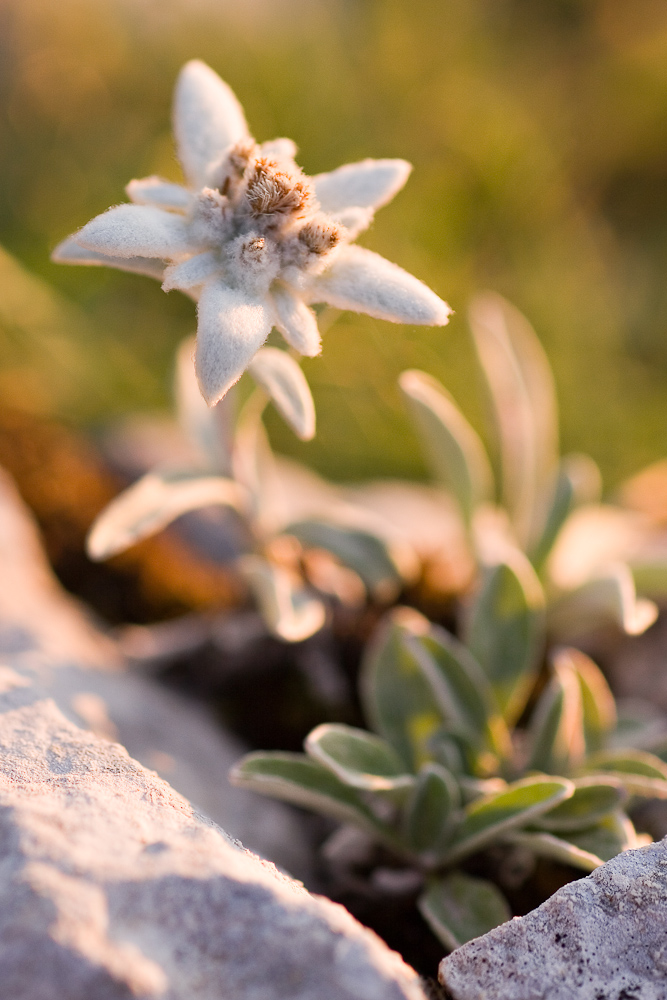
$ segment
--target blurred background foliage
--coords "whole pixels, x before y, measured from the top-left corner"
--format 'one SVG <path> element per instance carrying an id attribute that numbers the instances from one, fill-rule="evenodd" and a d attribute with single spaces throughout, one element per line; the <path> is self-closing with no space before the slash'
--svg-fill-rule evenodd
<path id="1" fill-rule="evenodd" d="M 667 451 L 667 7 L 658 0 L 298 0 L 0 0 L 0 302 L 0 399 L 93 428 L 126 412 L 168 408 L 173 352 L 180 339 L 194 330 L 193 303 L 175 292 L 167 297 L 152 280 L 105 270 L 61 267 L 48 262 L 51 247 L 94 215 L 121 200 L 128 179 L 154 173 L 177 179 L 169 122 L 173 84 L 180 65 L 190 57 L 202 57 L 235 88 L 259 141 L 284 134 L 297 140 L 303 169 L 312 174 L 364 156 L 404 156 L 416 167 L 406 189 L 382 212 L 363 242 L 424 279 L 458 311 L 447 329 L 406 328 L 344 313 L 328 328 L 322 358 L 303 362 L 318 408 L 319 432 L 315 442 L 302 445 L 273 417 L 269 425 L 276 448 L 298 456 L 336 479 L 424 472 L 395 383 L 404 367 L 422 367 L 444 381 L 481 430 L 484 414 L 465 317 L 466 301 L 479 288 L 491 287 L 508 297 L 533 321 L 553 363 L 561 402 L 563 450 L 586 450 L 599 461 L 608 486 Z"/>

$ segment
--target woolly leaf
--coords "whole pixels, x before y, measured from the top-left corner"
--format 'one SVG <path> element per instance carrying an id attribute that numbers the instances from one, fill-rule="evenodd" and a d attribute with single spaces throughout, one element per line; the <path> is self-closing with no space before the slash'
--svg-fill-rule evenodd
<path id="1" fill-rule="evenodd" d="M 469 524 L 475 508 L 479 503 L 493 499 L 493 478 L 489 462 L 481 441 L 444 388 L 438 381 L 420 371 L 408 370 L 399 377 L 399 385 L 406 398 L 423 446 L 435 474 L 457 501 L 465 521 Z"/>
<path id="2" fill-rule="evenodd" d="M 285 752 L 256 752 L 246 756 L 232 768 L 228 779 L 233 785 L 274 797 L 322 813 L 339 821 L 359 825 L 376 835 L 377 829 L 376 819 L 355 790 L 342 782 L 329 770 L 305 755 Z"/>
<path id="3" fill-rule="evenodd" d="M 574 791 L 573 783 L 563 778 L 530 777 L 509 785 L 502 792 L 474 801 L 465 807 L 463 820 L 456 831 L 446 855 L 446 863 L 451 863 L 475 852 L 497 840 L 508 831 L 528 825 L 538 817 L 571 796 Z"/>
<path id="4" fill-rule="evenodd" d="M 544 598 L 540 584 L 529 562 L 516 553 L 511 562 L 502 562 L 485 570 L 481 587 L 474 600 L 466 630 L 466 644 L 484 670 L 492 685 L 497 701 L 506 720 L 512 724 L 520 715 L 537 673 L 539 655 L 543 644 Z"/>
<path id="5" fill-rule="evenodd" d="M 394 748 L 409 771 L 416 772 L 421 765 L 432 758 L 430 743 L 443 721 L 441 713 L 425 680 L 413 650 L 406 641 L 407 637 L 426 634 L 429 629 L 429 622 L 411 609 L 399 608 L 386 617 L 366 651 L 360 673 L 360 692 L 366 716 L 374 730 L 384 737 Z"/>
<path id="6" fill-rule="evenodd" d="M 387 545 L 380 537 L 364 530 L 331 523 L 320 520 L 309 519 L 288 525 L 284 531 L 297 537 L 304 547 L 320 548 L 329 551 L 342 563 L 357 573 L 369 591 L 376 599 L 385 600 L 395 597 L 402 584 L 401 576 Z"/>
<path id="7" fill-rule="evenodd" d="M 284 351 L 271 347 L 264 347 L 257 352 L 247 368 L 257 383 L 266 391 L 285 420 L 301 440 L 311 440 L 315 434 L 315 409 L 309 386 L 301 369 L 294 359 Z"/>
<path id="8" fill-rule="evenodd" d="M 540 697 L 532 718 L 529 733 L 529 739 L 531 750 L 528 769 L 552 773 L 567 773 L 582 760 L 585 752 L 585 744 L 582 697 L 578 678 L 567 656 L 557 652 L 553 665 L 553 677 Z"/>
<path id="9" fill-rule="evenodd" d="M 257 602 L 258 608 L 269 630 L 282 640 L 289 642 L 300 642 L 317 632 L 323 626 L 326 616 L 325 608 L 320 601 L 310 595 L 294 581 L 288 571 L 282 567 L 271 563 L 259 556 L 249 555 L 241 558 L 238 564 Z"/>
<path id="10" fill-rule="evenodd" d="M 593 769 L 613 775 L 630 794 L 643 797 L 667 799 L 667 765 L 658 757 L 646 751 L 627 749 L 613 751 L 602 752 L 593 755 L 587 761 L 587 769 Z"/>
<path id="11" fill-rule="evenodd" d="M 629 818 L 622 813 L 615 813 L 606 817 L 590 829 L 569 833 L 568 840 L 576 846 L 597 856 L 605 862 L 616 856 L 624 850 L 636 848 L 642 843 L 639 839 Z"/>
<path id="12" fill-rule="evenodd" d="M 306 739 L 305 746 L 308 755 L 332 772 L 345 784 L 368 791 L 387 791 L 410 788 L 414 780 L 411 775 L 406 774 L 402 762 L 389 743 L 374 734 L 342 724 L 322 724 L 312 731 Z"/>
<path id="13" fill-rule="evenodd" d="M 544 832 L 515 832 L 507 835 L 506 839 L 508 843 L 527 848 L 537 855 L 590 872 L 604 864 L 604 860 L 597 854 L 577 846 L 566 839 Z"/>
<path id="14" fill-rule="evenodd" d="M 602 672 L 592 660 L 579 650 L 569 648 L 561 651 L 559 656 L 568 658 L 576 673 L 581 692 L 585 741 L 588 753 L 601 750 L 616 726 L 617 718 L 615 699 Z"/>
<path id="15" fill-rule="evenodd" d="M 444 629 L 432 627 L 427 635 L 406 639 L 413 650 L 422 673 L 430 688 L 443 716 L 448 730 L 461 737 L 478 750 L 489 750 L 506 757 L 511 751 L 509 732 L 497 710 L 492 689 L 482 669 L 468 650 Z"/>
<path id="16" fill-rule="evenodd" d="M 105 559 L 132 546 L 142 539 L 159 531 L 186 512 L 211 505 L 220 504 L 240 509 L 244 506 L 245 496 L 243 489 L 236 483 L 223 477 L 198 475 L 191 472 L 163 472 L 150 472 L 113 500 L 96 519 L 88 536 L 87 549 L 89 556 L 96 560 Z"/>
<path id="17" fill-rule="evenodd" d="M 436 858 L 444 847 L 452 825 L 452 813 L 460 805 L 460 795 L 456 779 L 447 769 L 438 764 L 428 764 L 421 768 L 405 812 L 405 835 L 410 849 L 416 853 Z"/>
<path id="18" fill-rule="evenodd" d="M 548 504 L 557 474 L 558 437 L 555 387 L 550 367 L 543 349 L 528 321 L 512 306 L 498 295 L 487 293 L 475 297 L 470 310 L 470 322 L 477 351 L 490 391 L 500 435 L 504 499 L 521 542 L 530 548 L 543 533 L 548 514 Z"/>
<path id="19" fill-rule="evenodd" d="M 628 795 L 618 778 L 599 774 L 574 780 L 575 789 L 572 796 L 536 820 L 534 825 L 540 829 L 555 832 L 569 832 L 584 829 L 595 825 L 607 815 L 618 810 Z"/>
<path id="20" fill-rule="evenodd" d="M 452 951 L 474 938 L 481 936 L 511 918 L 511 911 L 503 896 L 493 883 L 455 870 L 442 878 L 433 879 L 418 902 L 420 912 L 435 934 L 448 950 Z"/>

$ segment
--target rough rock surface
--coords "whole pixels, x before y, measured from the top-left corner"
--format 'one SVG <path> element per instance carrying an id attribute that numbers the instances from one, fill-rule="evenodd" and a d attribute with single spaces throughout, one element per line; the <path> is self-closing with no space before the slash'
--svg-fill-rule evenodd
<path id="1" fill-rule="evenodd" d="M 78 605 L 63 593 L 49 569 L 33 524 L 8 478 L 0 472 L 0 660 L 26 679 L 41 684 L 69 720 L 94 732 L 100 737 L 120 742 L 134 758 L 157 772 L 202 811 L 250 849 L 270 859 L 303 880 L 310 875 L 309 847 L 292 813 L 281 804 L 230 786 L 226 778 L 230 767 L 245 752 L 202 707 L 168 691 L 151 680 L 131 674 L 126 669 L 113 643 L 92 626 Z"/>
<path id="2" fill-rule="evenodd" d="M 342 907 L 310 895 L 301 885 L 247 852 L 153 772 L 131 758 L 125 748 L 110 740 L 112 724 L 160 747 L 162 722 L 176 727 L 179 716 L 159 703 L 159 692 L 143 682 L 127 689 L 144 707 L 125 705 L 112 719 L 114 689 L 131 681 L 118 664 L 115 674 L 108 670 L 113 651 L 57 590 L 43 562 L 33 530 L 8 484 L 0 483 L 0 849 L 0 1000 L 322 1000 L 425 1000 L 415 973 L 371 932 L 361 927 Z M 105 736 L 81 727 L 65 715 L 52 695 L 72 712 L 90 720 Z M 86 674 L 110 677 L 103 701 L 99 687 L 80 687 Z M 139 732 L 149 721 L 151 703 L 155 711 L 149 735 Z M 197 754 L 185 745 L 183 754 L 195 767 Z M 179 750 L 178 737 L 164 746 Z M 184 713 L 183 728 L 194 720 Z"/>
<path id="3" fill-rule="evenodd" d="M 440 980 L 455 1000 L 636 1000 L 665 1000 L 667 996 L 667 839 L 620 855 L 587 877 L 565 886 L 538 908 L 525 916 L 516 918 L 455 951 L 440 964 Z"/>

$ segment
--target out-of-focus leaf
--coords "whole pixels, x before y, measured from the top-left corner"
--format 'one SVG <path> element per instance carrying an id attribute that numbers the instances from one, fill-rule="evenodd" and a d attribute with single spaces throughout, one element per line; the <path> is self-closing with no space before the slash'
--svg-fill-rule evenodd
<path id="1" fill-rule="evenodd" d="M 366 717 L 373 729 L 390 742 L 409 771 L 416 772 L 422 764 L 433 758 L 430 741 L 444 721 L 411 647 L 405 641 L 407 637 L 427 634 L 430 626 L 428 621 L 412 609 L 399 608 L 386 617 L 366 651 L 360 673 L 360 691 Z"/>
<path id="2" fill-rule="evenodd" d="M 598 466 L 590 456 L 580 454 L 571 454 L 561 460 L 545 525 L 541 535 L 529 554 L 532 561 L 538 571 L 542 569 L 560 530 L 569 515 L 577 504 L 595 502 L 599 497 L 601 478 Z"/>
<path id="3" fill-rule="evenodd" d="M 272 501 L 272 494 L 276 483 L 275 461 L 265 429 L 262 422 L 262 416 L 266 402 L 266 397 L 263 391 L 257 389 L 246 402 L 237 419 L 232 458 L 234 478 L 246 488 L 251 498 L 254 527 L 259 534 L 271 534 L 276 527 Z"/>
<path id="4" fill-rule="evenodd" d="M 497 794 L 474 801 L 465 808 L 463 820 L 455 833 L 446 855 L 446 863 L 451 863 L 477 851 L 500 838 L 505 832 L 531 824 L 535 819 L 572 795 L 574 791 L 574 783 L 564 778 L 531 777 L 511 784 Z"/>
<path id="5" fill-rule="evenodd" d="M 602 749 L 616 726 L 617 718 L 615 699 L 601 670 L 590 658 L 580 651 L 572 648 L 564 648 L 557 653 L 559 662 L 569 661 L 576 674 L 579 684 L 582 700 L 584 733 L 587 753 L 591 753 Z"/>
<path id="6" fill-rule="evenodd" d="M 481 440 L 460 411 L 451 397 L 438 381 L 425 373 L 415 370 L 408 370 L 399 377 L 399 385 L 406 398 L 426 454 L 436 476 L 456 499 L 465 520 L 469 524 L 474 509 L 479 503 L 491 500 L 493 495 L 493 479 L 490 464 Z"/>
<path id="7" fill-rule="evenodd" d="M 317 632 L 325 624 L 326 612 L 323 604 L 294 582 L 289 572 L 282 567 L 271 563 L 259 556 L 247 555 L 238 560 L 238 565 L 254 595 L 260 612 L 267 626 L 277 637 L 289 642 L 300 642 Z"/>
<path id="8" fill-rule="evenodd" d="M 433 879 L 418 902 L 420 912 L 435 934 L 448 950 L 452 951 L 469 941 L 484 934 L 511 918 L 511 912 L 505 899 L 494 883 L 455 870 L 442 878 Z"/>
<path id="9" fill-rule="evenodd" d="M 532 547 L 543 532 L 548 515 L 548 506 L 556 476 L 558 449 L 557 406 L 553 376 L 544 351 L 531 326 L 522 314 L 497 294 L 485 293 L 473 299 L 470 310 L 470 323 L 478 355 L 488 383 L 499 429 L 503 479 L 503 495 L 519 538 L 526 547 Z"/>
<path id="10" fill-rule="evenodd" d="M 367 531 L 330 523 L 320 520 L 304 520 L 287 526 L 284 531 L 297 537 L 304 547 L 320 548 L 329 551 L 342 563 L 358 574 L 371 594 L 378 599 L 387 600 L 395 597 L 402 584 L 401 576 L 387 545 L 383 539 Z"/>
<path id="11" fill-rule="evenodd" d="M 582 695 L 577 675 L 566 654 L 558 652 L 554 658 L 553 675 L 548 685 L 541 695 L 532 717 L 529 732 L 530 755 L 528 769 L 548 773 L 567 773 L 583 759 L 585 752 L 585 743 Z"/>
<path id="12" fill-rule="evenodd" d="M 553 636 L 566 641 L 577 640 L 597 629 L 613 626 L 629 635 L 640 635 L 657 619 L 658 609 L 653 602 L 636 596 L 634 581 L 630 570 L 626 564 L 616 564 L 602 574 L 564 595 L 549 606 L 548 623 L 549 631 Z"/>
<path id="13" fill-rule="evenodd" d="M 420 637 L 407 637 L 406 641 L 411 646 L 423 675 L 429 686 L 445 720 L 447 729 L 463 738 L 471 746 L 505 757 L 511 753 L 511 744 L 508 730 L 498 711 L 490 684 L 483 671 L 467 648 L 443 629 L 432 626 L 429 633 Z"/>
<path id="14" fill-rule="evenodd" d="M 465 805 L 484 797 L 498 794 L 507 789 L 508 784 L 503 778 L 489 778 L 483 779 L 475 778 L 463 774 L 457 776 L 462 798 Z"/>
<path id="15" fill-rule="evenodd" d="M 599 774 L 574 780 L 575 789 L 574 794 L 568 799 L 540 817 L 533 823 L 537 828 L 558 833 L 580 830 L 595 825 L 607 815 L 618 810 L 627 797 L 627 793 L 619 780 L 611 776 Z"/>
<path id="16" fill-rule="evenodd" d="M 568 840 L 581 849 L 596 855 L 605 862 L 616 856 L 623 851 L 641 846 L 633 825 L 628 817 L 619 812 L 609 815 L 594 826 L 586 830 L 578 831 L 568 834 Z"/>
<path id="17" fill-rule="evenodd" d="M 586 765 L 587 770 L 603 771 L 612 775 L 621 783 L 628 793 L 638 796 L 663 799 L 667 798 L 667 765 L 655 755 L 643 750 L 624 749 L 597 753 L 588 758 Z"/>
<path id="18" fill-rule="evenodd" d="M 632 574 L 636 592 L 642 596 L 663 603 L 667 597 L 667 559 L 663 558 L 653 560 L 649 559 L 643 560 L 631 561 L 629 565 Z"/>
<path id="19" fill-rule="evenodd" d="M 482 584 L 472 606 L 466 629 L 466 644 L 482 667 L 491 682 L 499 706 L 506 720 L 511 724 L 520 715 L 535 679 L 543 640 L 544 618 L 544 598 L 541 586 L 529 562 L 517 552 L 512 558 L 512 564 L 503 562 L 485 569 Z"/>
<path id="20" fill-rule="evenodd" d="M 372 733 L 341 724 L 321 724 L 309 734 L 304 744 L 307 754 L 332 772 L 345 784 L 368 791 L 387 791 L 411 788 L 415 779 L 406 773 L 402 762 L 388 742 Z"/>
<path id="21" fill-rule="evenodd" d="M 456 779 L 447 769 L 438 764 L 430 763 L 421 768 L 405 812 L 405 833 L 408 844 L 415 853 L 428 856 L 435 859 L 444 847 L 452 824 L 452 813 L 460 804 L 460 795 Z"/>
<path id="22" fill-rule="evenodd" d="M 271 347 L 265 347 L 259 350 L 249 365 L 248 370 L 256 382 L 266 391 L 285 420 L 301 440 L 311 440 L 315 434 L 315 408 L 309 386 L 301 369 L 295 360 L 285 351 Z"/>
<path id="23" fill-rule="evenodd" d="M 194 362 L 195 338 L 191 337 L 183 341 L 177 351 L 174 386 L 179 423 L 188 435 L 203 464 L 211 470 L 226 476 L 230 476 L 232 464 L 232 440 L 234 393 L 228 393 L 222 401 L 213 407 L 209 407 L 202 395 L 195 375 Z"/>
<path id="24" fill-rule="evenodd" d="M 206 506 L 220 504 L 242 510 L 247 500 L 244 490 L 232 480 L 218 476 L 204 476 L 186 472 L 156 472 L 147 474 L 113 500 L 95 520 L 87 539 L 87 552 L 92 559 L 102 560 L 126 549 L 142 539 L 159 531 L 186 512 Z"/>
<path id="25" fill-rule="evenodd" d="M 508 843 L 527 848 L 537 855 L 590 872 L 604 864 L 604 860 L 596 854 L 577 846 L 566 839 L 544 832 L 527 832 L 521 831 L 508 834 L 506 838 Z"/>
<path id="26" fill-rule="evenodd" d="M 377 821 L 356 790 L 343 783 L 329 770 L 305 755 L 285 752 L 256 752 L 246 756 L 233 767 L 229 776 L 230 782 L 236 786 L 250 789 L 322 813 L 339 821 L 360 826 L 377 835 Z"/>

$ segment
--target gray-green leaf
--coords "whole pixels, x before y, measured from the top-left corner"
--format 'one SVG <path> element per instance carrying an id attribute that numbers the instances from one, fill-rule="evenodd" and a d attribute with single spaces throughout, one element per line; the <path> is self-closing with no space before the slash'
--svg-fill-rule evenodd
<path id="1" fill-rule="evenodd" d="M 421 765 L 431 759 L 430 741 L 444 721 L 431 690 L 424 678 L 418 662 L 406 638 L 428 634 L 430 625 L 428 621 L 412 609 L 398 608 L 386 617 L 366 651 L 360 674 L 360 692 L 366 716 L 372 728 L 392 745 L 409 771 L 415 773 Z"/>
<path id="2" fill-rule="evenodd" d="M 425 373 L 415 370 L 408 370 L 399 377 L 399 385 L 405 396 L 426 453 L 435 474 L 457 501 L 465 521 L 469 524 L 475 508 L 479 503 L 493 499 L 493 479 L 490 464 L 483 445 L 477 434 L 462 414 L 451 397 L 438 381 Z"/>
<path id="3" fill-rule="evenodd" d="M 230 773 L 230 781 L 233 785 L 246 788 L 267 795 L 322 813 L 340 821 L 360 826 L 377 836 L 377 821 L 356 790 L 343 783 L 329 770 L 305 755 L 285 752 L 255 752 L 246 756 L 234 766 Z"/>
<path id="4" fill-rule="evenodd" d="M 553 677 L 539 699 L 532 718 L 529 730 L 530 757 L 527 769 L 549 773 L 567 773 L 583 759 L 585 752 L 585 744 L 582 697 L 578 678 L 567 656 L 557 652 L 553 664 Z"/>
<path id="5" fill-rule="evenodd" d="M 452 826 L 453 812 L 460 806 L 460 792 L 455 778 L 447 769 L 438 764 L 427 764 L 420 771 L 405 812 L 405 834 L 410 849 L 418 854 L 426 856 L 426 860 L 436 860 L 445 846 Z"/>
<path id="6" fill-rule="evenodd" d="M 475 852 L 497 840 L 508 831 L 528 825 L 541 815 L 571 796 L 574 791 L 573 782 L 563 778 L 530 777 L 509 785 L 501 792 L 475 801 L 466 806 L 463 820 L 456 831 L 446 856 L 447 863 L 451 863 Z"/>
<path id="7" fill-rule="evenodd" d="M 650 600 L 637 597 L 631 571 L 626 564 L 617 564 L 601 575 L 564 594 L 549 607 L 548 629 L 552 635 L 565 641 L 575 641 L 598 629 L 613 626 L 630 635 L 642 634 L 656 619 L 658 612 L 656 605 Z"/>
<path id="8" fill-rule="evenodd" d="M 321 724 L 309 734 L 304 744 L 308 755 L 332 772 L 345 784 L 368 791 L 385 791 L 411 788 L 415 778 L 406 773 L 402 762 L 390 744 L 380 737 L 366 731 L 341 724 Z"/>
<path id="9" fill-rule="evenodd" d="M 596 854 L 577 846 L 566 839 L 544 832 L 537 833 L 520 831 L 508 834 L 506 838 L 508 843 L 527 848 L 537 855 L 590 872 L 604 864 L 603 859 Z"/>
<path id="10" fill-rule="evenodd" d="M 544 597 L 541 586 L 529 562 L 517 552 L 511 562 L 503 562 L 485 569 L 481 588 L 475 598 L 466 627 L 466 644 L 481 666 L 492 685 L 497 701 L 506 720 L 511 724 L 519 717 L 537 674 L 544 637 Z"/>
<path id="11" fill-rule="evenodd" d="M 553 832 L 569 832 L 583 829 L 595 825 L 612 812 L 617 811 L 627 797 L 627 793 L 618 778 L 599 774 L 575 779 L 574 795 L 537 819 L 533 824 L 538 828 Z"/>
<path id="12" fill-rule="evenodd" d="M 434 933 L 451 952 L 468 941 L 484 934 L 511 918 L 511 912 L 505 898 L 492 882 L 455 871 L 442 878 L 432 880 L 418 902 L 420 912 Z"/>
<path id="13" fill-rule="evenodd" d="M 613 751 L 603 752 L 592 755 L 586 762 L 587 770 L 603 771 L 614 776 L 630 794 L 642 797 L 667 799 L 667 765 L 661 759 L 646 751 L 627 749 Z"/>

